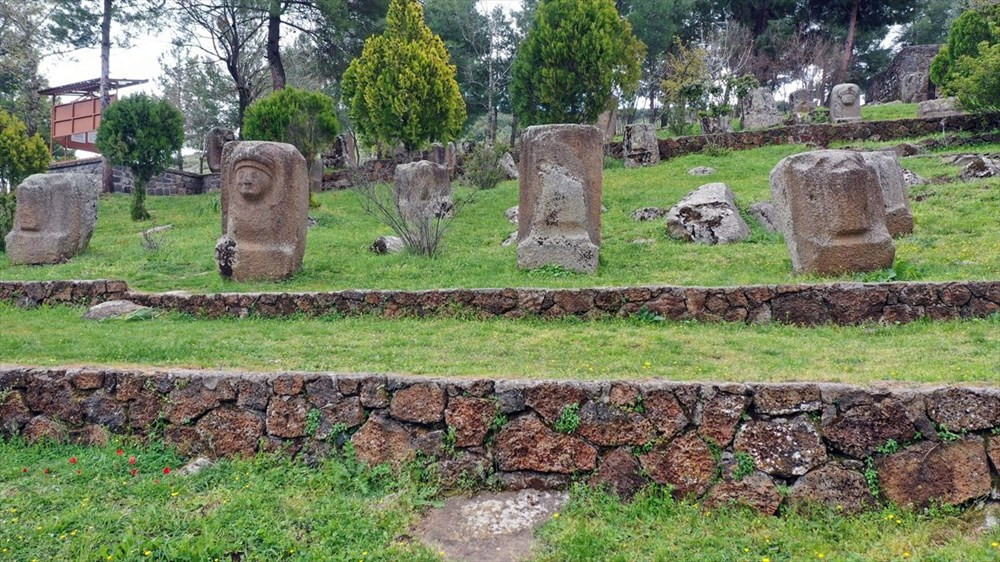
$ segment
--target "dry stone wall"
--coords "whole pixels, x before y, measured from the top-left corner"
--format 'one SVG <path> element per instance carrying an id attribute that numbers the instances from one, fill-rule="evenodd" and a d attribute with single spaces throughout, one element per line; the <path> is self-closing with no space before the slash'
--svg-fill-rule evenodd
<path id="1" fill-rule="evenodd" d="M 923 318 L 934 320 L 986 317 L 1000 312 L 1000 281 L 979 282 L 897 283 L 756 286 L 717 288 L 663 286 L 573 289 L 448 289 L 417 291 L 368 290 L 297 293 L 228 293 L 195 295 L 182 292 L 154 293 L 131 291 L 123 281 L 58 281 L 38 282 L 0 281 L 0 300 L 30 304 L 87 304 L 125 298 L 141 305 L 211 318 L 257 316 L 276 317 L 302 313 L 310 315 L 336 314 L 347 315 L 373 314 L 385 317 L 454 315 L 458 311 L 472 311 L 482 317 L 518 318 L 527 316 L 596 318 L 651 313 L 672 320 L 724 321 L 756 324 L 774 322 L 802 325 L 838 324 L 853 325 L 867 322 L 906 323 Z"/>
<path id="2" fill-rule="evenodd" d="M 430 460 L 446 485 L 498 485 L 508 489 L 565 487 L 576 479 L 607 487 L 628 498 L 650 482 L 670 486 L 677 497 L 701 497 L 709 507 L 733 502 L 774 514 L 781 504 L 819 503 L 851 513 L 889 502 L 920 507 L 936 502 L 959 505 L 990 494 L 1000 454 L 1000 389 L 980 387 L 858 386 L 835 384 L 771 384 L 636 382 L 540 382 L 479 379 L 438 379 L 375 375 L 169 371 L 135 371 L 105 368 L 41 369 L 0 365 L 0 433 L 23 436 L 32 443 L 46 438 L 94 444 L 105 442 L 111 434 L 133 434 L 166 441 L 186 455 L 247 456 L 262 451 L 281 451 L 307 460 L 323 456 L 349 442 L 362 462 L 397 466 L 421 458 Z"/>
<path id="3" fill-rule="evenodd" d="M 151 179 L 147 186 L 147 194 L 152 195 L 162 196 L 173 195 L 193 195 L 219 190 L 219 177 L 218 173 L 202 174 L 178 170 L 167 170 L 161 174 Z M 102 158 L 90 158 L 50 164 L 48 173 L 78 173 L 91 175 L 98 184 L 102 181 Z M 121 166 L 112 166 L 112 191 L 116 193 L 131 193 L 134 183 L 131 171 Z"/>

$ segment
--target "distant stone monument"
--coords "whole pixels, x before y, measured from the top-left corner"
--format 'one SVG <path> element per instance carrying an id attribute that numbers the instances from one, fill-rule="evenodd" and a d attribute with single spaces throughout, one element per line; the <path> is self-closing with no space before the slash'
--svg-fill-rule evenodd
<path id="1" fill-rule="evenodd" d="M 409 228 L 419 228 L 419 225 L 426 224 L 433 219 L 443 217 L 450 213 L 453 205 L 450 175 L 448 168 L 443 165 L 425 160 L 412 163 L 398 165 L 395 170 L 394 181 L 400 215 Z"/>
<path id="2" fill-rule="evenodd" d="M 889 232 L 892 237 L 907 235 L 913 233 L 914 223 L 912 212 L 909 205 L 906 180 L 904 171 L 900 165 L 898 156 L 894 152 L 888 151 L 877 151 L 861 153 L 866 162 L 876 171 L 881 189 L 885 206 L 887 225 Z"/>
<path id="3" fill-rule="evenodd" d="M 795 272 L 827 275 L 883 269 L 892 265 L 895 249 L 886 224 L 885 204 L 877 173 L 858 152 L 840 150 L 822 150 L 790 156 L 779 162 L 770 175 L 771 192 L 780 231 L 784 234 Z"/>
<path id="4" fill-rule="evenodd" d="M 617 107 L 599 114 L 597 121 L 596 126 L 602 131 L 605 143 L 610 141 L 617 135 L 617 125 L 618 121 L 617 116 Z"/>
<path id="5" fill-rule="evenodd" d="M 953 116 L 964 115 L 965 113 L 961 108 L 958 98 L 952 97 L 942 98 L 920 102 L 918 106 L 918 118 L 940 118 Z"/>
<path id="6" fill-rule="evenodd" d="M 603 150 L 602 132 L 594 126 L 561 124 L 528 127 L 522 134 L 520 157 L 517 263 L 519 268 L 532 269 L 548 265 L 556 265 L 572 271 L 592 273 L 597 270 L 600 244 Z"/>
<path id="7" fill-rule="evenodd" d="M 204 145 L 204 149 L 206 156 L 207 164 L 211 172 L 216 173 L 220 172 L 222 167 L 222 156 L 223 148 L 226 142 L 230 142 L 235 140 L 235 135 L 232 130 L 224 128 L 211 128 L 205 136 Z"/>
<path id="8" fill-rule="evenodd" d="M 748 102 L 742 118 L 742 125 L 745 130 L 762 129 L 779 125 L 783 122 L 784 117 L 777 107 L 770 89 L 766 88 L 756 88 L 749 93 Z"/>
<path id="9" fill-rule="evenodd" d="M 16 207 L 13 228 L 5 237 L 6 251 L 11 263 L 17 265 L 51 264 L 66 261 L 87 248 L 96 224 L 100 187 L 93 177 L 85 174 L 67 173 L 30 175 L 16 190 Z"/>
<path id="10" fill-rule="evenodd" d="M 886 103 L 899 100 L 904 103 L 915 103 L 935 98 L 936 93 L 933 83 L 929 81 L 930 67 L 933 59 L 943 45 L 916 45 L 902 48 L 887 68 L 874 77 L 866 92 L 866 103 Z"/>
<path id="11" fill-rule="evenodd" d="M 352 132 L 347 132 L 338 136 L 334 141 L 331 153 L 328 155 L 327 162 L 331 167 L 339 169 L 349 169 L 358 167 L 357 151 L 355 137 Z"/>
<path id="12" fill-rule="evenodd" d="M 239 281 L 278 280 L 289 277 L 301 268 L 305 247 L 308 222 L 309 190 L 306 161 L 294 146 L 282 143 L 255 141 L 228 143 L 223 152 L 222 187 L 222 220 L 223 234 L 216 247 L 216 260 L 221 276 Z"/>
<path id="13" fill-rule="evenodd" d="M 859 86 L 855 84 L 837 84 L 832 90 L 830 98 L 830 118 L 833 123 L 853 122 L 857 122 L 861 121 L 861 104 L 860 97 L 861 91 Z"/>
<path id="14" fill-rule="evenodd" d="M 790 105 L 791 103 L 793 113 L 800 114 L 807 114 L 815 108 L 811 94 L 808 90 L 800 89 L 791 93 L 790 98 Z"/>
<path id="15" fill-rule="evenodd" d="M 624 141 L 624 164 L 626 168 L 635 168 L 659 164 L 660 158 L 656 129 L 654 124 L 640 123 L 625 126 Z"/>

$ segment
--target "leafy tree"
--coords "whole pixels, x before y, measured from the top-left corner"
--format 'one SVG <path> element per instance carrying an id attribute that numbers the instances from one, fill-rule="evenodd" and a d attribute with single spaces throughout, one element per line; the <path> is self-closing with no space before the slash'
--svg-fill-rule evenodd
<path id="1" fill-rule="evenodd" d="M 29 135 L 25 124 L 20 120 L 0 109 L 0 251 L 4 251 L 4 238 L 12 227 L 15 207 L 14 188 L 31 174 L 45 172 L 50 161 L 50 156 L 44 140 L 39 134 Z"/>
<path id="2" fill-rule="evenodd" d="M 949 27 L 961 12 L 959 4 L 953 0 L 928 0 L 927 2 L 917 7 L 917 12 L 913 20 L 905 29 L 898 40 L 902 43 L 909 45 L 919 45 L 944 43 L 947 39 Z"/>
<path id="3" fill-rule="evenodd" d="M 49 134 L 50 106 L 48 99 L 38 95 L 37 91 L 47 84 L 39 69 L 43 59 L 51 53 L 51 37 L 44 23 L 47 16 L 47 7 L 43 0 L 0 0 L 0 108 L 21 119 L 27 127 L 28 134 L 40 133 L 47 141 Z"/>
<path id="4" fill-rule="evenodd" d="M 459 134 L 466 118 L 466 107 L 455 78 L 456 70 L 440 37 L 434 34 L 424 23 L 422 6 L 418 0 L 392 0 L 387 17 L 385 33 L 366 40 L 361 56 L 351 63 L 344 75 L 342 84 L 344 99 L 359 133 L 368 141 L 393 145 L 401 142 L 409 152 L 428 142 L 452 140 Z"/>
<path id="5" fill-rule="evenodd" d="M 111 163 L 128 167 L 132 171 L 134 183 L 131 214 L 132 220 L 139 221 L 151 218 L 144 205 L 147 182 L 165 170 L 175 152 L 181 149 L 184 141 L 184 118 L 180 111 L 165 100 L 157 100 L 145 94 L 139 94 L 124 98 L 111 105 L 105 112 L 98 132 L 97 147 Z"/>
<path id="6" fill-rule="evenodd" d="M 489 17 L 476 10 L 477 0 L 426 0 L 424 4 L 424 12 L 427 25 L 432 32 L 440 36 L 456 67 L 456 78 L 466 103 L 469 118 L 474 118 L 486 112 L 487 104 L 484 100 L 486 93 L 484 88 L 486 80 L 483 54 L 489 51 Z"/>
<path id="7" fill-rule="evenodd" d="M 974 58 L 967 56 L 960 58 L 956 64 L 956 76 L 949 84 L 949 88 L 959 99 L 963 108 L 976 112 L 992 113 L 1000 112 L 1000 42 L 982 46 L 978 56 Z"/>
<path id="8" fill-rule="evenodd" d="M 690 117 L 696 111 L 704 109 L 705 84 L 709 81 L 708 54 L 704 49 L 697 48 L 689 44 L 685 45 L 680 38 L 676 38 L 674 48 L 667 54 L 661 86 L 668 127 L 673 134 L 678 135 L 688 134 L 691 122 Z"/>
<path id="9" fill-rule="evenodd" d="M 245 116 L 242 134 L 243 138 L 249 140 L 262 140 L 288 143 L 295 146 L 306 160 L 310 168 L 316 165 L 316 161 L 321 152 L 331 146 L 340 129 L 335 107 L 332 98 L 320 92 L 302 90 L 292 87 L 286 87 L 256 101 L 249 108 Z"/>
<path id="10" fill-rule="evenodd" d="M 989 44 L 997 42 L 998 35 L 994 28 L 998 20 L 994 16 L 1000 8 L 982 10 L 972 9 L 961 14 L 953 23 L 949 32 L 947 43 L 935 57 L 932 62 L 930 73 L 930 78 L 945 93 L 954 93 L 951 84 L 960 75 L 958 61 L 966 57 L 973 59 L 977 58 L 983 43 Z"/>
<path id="11" fill-rule="evenodd" d="M 634 35 L 628 21 L 620 17 L 611 0 L 542 0 L 538 5 L 535 19 L 517 54 L 512 72 L 511 93 L 515 113 L 525 125 L 557 123 L 593 123 L 602 112 L 611 109 L 615 103 L 614 94 L 631 95 L 636 91 L 645 47 Z"/>

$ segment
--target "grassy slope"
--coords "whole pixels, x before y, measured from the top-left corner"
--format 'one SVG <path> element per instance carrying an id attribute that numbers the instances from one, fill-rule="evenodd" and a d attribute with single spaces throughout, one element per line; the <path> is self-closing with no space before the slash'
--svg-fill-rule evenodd
<path id="1" fill-rule="evenodd" d="M 613 169 L 605 172 L 602 264 L 598 275 L 588 276 L 517 271 L 514 247 L 500 247 L 500 242 L 514 229 L 503 216 L 504 209 L 517 204 L 517 184 L 511 181 L 480 195 L 476 203 L 465 208 L 447 235 L 445 252 L 434 261 L 410 255 L 376 256 L 365 250 L 376 236 L 390 232 L 361 211 L 353 192 L 329 192 L 318 196 L 324 207 L 313 212 L 320 225 L 310 231 L 304 270 L 286 283 L 225 283 L 214 270 L 213 249 L 219 230 L 218 195 L 149 198 L 149 204 L 156 222 L 132 223 L 128 218 L 128 197 L 116 196 L 102 199 L 98 227 L 88 252 L 63 265 L 15 268 L 0 255 L 0 279 L 123 278 L 136 288 L 150 290 L 186 289 L 198 292 L 259 290 L 325 290 L 341 288 L 384 288 L 407 289 L 447 287 L 544 286 L 556 287 L 644 284 L 723 285 L 812 281 L 821 279 L 791 275 L 789 255 L 780 236 L 763 232 L 752 220 L 752 238 L 746 243 L 715 247 L 674 242 L 665 236 L 662 222 L 637 223 L 628 216 L 634 209 L 646 206 L 670 207 L 692 189 L 711 181 L 724 181 L 735 191 L 741 209 L 769 197 L 768 174 L 782 157 L 804 150 L 802 146 L 776 146 L 718 156 L 692 155 L 640 170 Z M 1000 203 L 999 180 L 915 188 L 914 195 L 931 195 L 913 203 L 917 233 L 898 241 L 897 257 L 908 280 L 1000 279 L 1000 242 L 995 216 Z M 153 225 L 174 224 L 174 228 L 162 235 L 162 247 L 156 251 L 143 250 L 139 233 Z M 905 160 L 919 173 L 957 174 L 958 168 L 945 169 L 933 156 Z M 688 176 L 685 171 L 699 165 L 715 166 L 719 173 L 705 178 Z M 643 245 L 632 243 L 639 238 L 655 238 L 654 244 Z M 886 276 L 878 274 L 860 278 L 876 280 Z M 822 280 L 854 279 L 850 276 Z"/>
<path id="2" fill-rule="evenodd" d="M 792 380 L 843 381 L 861 383 L 878 380 L 937 382 L 1000 382 L 1000 318 L 944 323 L 921 322 L 900 326 L 794 328 L 789 326 L 747 326 L 739 324 L 647 323 L 636 319 L 583 322 L 576 320 L 475 320 L 466 318 L 381 320 L 373 317 L 202 320 L 171 313 L 151 321 L 95 323 L 81 320 L 82 309 L 61 307 L 27 311 L 0 304 L 0 324 L 3 328 L 0 362 L 40 365 L 85 364 L 143 365 L 230 369 L 368 371 L 414 374 L 576 379 L 665 378 L 675 380 L 787 381 Z"/>
<path id="3" fill-rule="evenodd" d="M 271 456 L 221 462 L 193 476 L 180 476 L 175 470 L 182 461 L 170 451 L 118 442 L 99 448 L 42 445 L 30 447 L 0 440 L 0 498 L 0 560 L 243 560 L 430 561 L 438 557 L 409 540 L 410 527 L 435 490 L 426 473 L 413 469 L 393 478 L 384 469 L 364 470 L 351 461 L 333 458 L 314 467 Z M 844 560 L 996 560 L 1000 530 L 980 530 L 983 516 L 974 509 L 963 515 L 938 512 L 913 516 L 889 509 L 859 516 L 840 516 L 826 512 L 760 517 L 741 511 L 704 511 L 694 504 L 673 501 L 661 488 L 653 488 L 628 505 L 581 487 L 574 489 L 571 503 L 539 531 L 538 562 L 596 560 L 620 561 L 661 560 L 733 561 Z M 138 476 L 130 476 L 128 458 L 136 455 Z M 169 476 L 161 472 L 166 465 L 174 468 Z"/>
<path id="4" fill-rule="evenodd" d="M 918 104 L 914 103 L 912 104 L 884 104 L 871 106 L 867 105 L 862 106 L 862 119 L 865 121 L 876 121 L 900 119 L 910 119 L 917 118 L 918 108 Z"/>

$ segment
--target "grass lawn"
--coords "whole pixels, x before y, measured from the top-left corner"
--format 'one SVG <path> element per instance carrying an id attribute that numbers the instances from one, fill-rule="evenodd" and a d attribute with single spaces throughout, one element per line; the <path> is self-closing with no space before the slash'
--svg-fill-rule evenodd
<path id="1" fill-rule="evenodd" d="M 401 319 L 385 320 L 369 316 L 265 319 L 258 318 L 206 320 L 171 312 L 149 321 L 95 323 L 81 319 L 82 308 L 58 307 L 26 311 L 0 303 L 0 324 L 3 328 L 0 362 L 43 366 L 81 364 L 229 369 L 382 372 L 427 375 L 485 376 L 503 378 L 721 380 L 742 381 L 809 380 L 863 383 L 880 380 L 931 382 L 1000 382 L 1000 316 L 977 320 L 937 323 L 924 321 L 898 326 L 824 327 L 812 328 L 642 321 L 636 318 L 588 322 L 572 319 L 479 320 L 467 318 Z"/>
<path id="2" fill-rule="evenodd" d="M 12 266 L 0 255 L 0 279 L 74 279 L 117 278 L 127 280 L 133 288 L 159 291 L 183 289 L 196 292 L 326 290 L 354 288 L 417 289 L 455 287 L 569 287 L 650 284 L 706 285 L 710 286 L 848 280 L 988 280 L 1000 278 L 1000 232 L 995 221 L 1000 204 L 1000 179 L 913 188 L 916 233 L 897 241 L 897 271 L 822 279 L 792 275 L 789 254 L 780 235 L 766 233 L 750 218 L 752 234 L 748 242 L 723 246 L 692 245 L 667 239 L 662 221 L 639 223 L 628 216 L 637 208 L 648 206 L 669 207 L 699 185 L 720 180 L 732 188 L 742 209 L 769 198 L 769 172 L 781 158 L 805 150 L 804 146 L 775 146 L 714 156 L 699 153 L 638 170 L 610 169 L 605 172 L 603 234 L 600 271 L 591 277 L 550 271 L 527 272 L 516 270 L 516 248 L 499 245 L 514 228 L 504 217 L 504 210 L 517 204 L 517 182 L 507 182 L 493 190 L 481 193 L 475 203 L 466 207 L 446 235 L 444 252 L 434 260 L 411 255 L 375 256 L 366 249 L 376 236 L 391 232 L 362 212 L 354 192 L 329 192 L 318 195 L 323 207 L 311 211 L 319 226 L 310 230 L 304 268 L 293 279 L 279 283 L 234 283 L 223 281 L 217 273 L 212 255 L 219 232 L 219 196 L 151 197 L 148 202 L 154 221 L 135 223 L 128 219 L 129 198 L 121 195 L 102 198 L 97 230 L 88 251 L 67 263 L 50 266 Z M 958 167 L 945 167 L 932 156 L 906 159 L 918 174 L 958 174 Z M 175 228 L 161 235 L 161 247 L 153 252 L 142 247 L 140 233 L 146 228 L 171 223 Z M 687 169 L 703 165 L 715 167 L 719 173 L 706 177 L 687 176 Z M 652 244 L 635 244 L 638 239 L 654 239 Z"/>
<path id="3" fill-rule="evenodd" d="M 918 117 L 918 103 L 905 104 L 900 103 L 896 104 L 862 105 L 862 119 L 865 121 L 877 121 L 901 119 L 914 119 Z"/>
<path id="4" fill-rule="evenodd" d="M 407 561 L 437 560 L 437 554 L 409 539 L 413 523 L 438 498 L 431 474 L 415 467 L 395 477 L 385 469 L 366 470 L 347 458 L 334 457 L 314 467 L 272 456 L 222 461 L 189 477 L 176 471 L 184 461 L 168 450 L 118 440 L 102 448 L 47 445 L 25 446 L 18 441 L 0 441 L 0 559 L 13 561 L 48 560 L 211 560 L 272 561 L 276 560 Z M 628 505 L 583 487 L 574 487 L 569 505 L 537 532 L 536 561 L 637 560 L 766 561 L 815 560 L 996 560 L 1000 529 L 982 530 L 983 513 L 975 508 L 963 514 L 941 511 L 909 515 L 890 509 L 857 516 L 843 516 L 825 512 L 758 517 L 743 511 L 706 511 L 696 504 L 675 501 L 661 488 L 653 487 Z"/>

